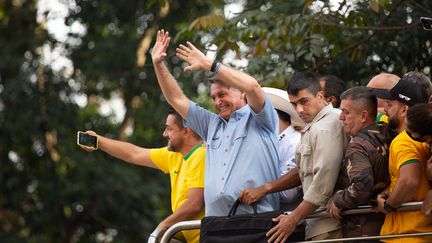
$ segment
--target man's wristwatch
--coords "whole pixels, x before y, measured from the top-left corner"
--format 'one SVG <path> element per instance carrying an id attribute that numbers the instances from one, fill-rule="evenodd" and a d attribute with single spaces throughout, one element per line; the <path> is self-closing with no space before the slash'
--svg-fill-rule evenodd
<path id="1" fill-rule="evenodd" d="M 384 209 L 388 212 L 392 212 L 397 210 L 398 209 L 392 206 L 387 203 L 387 200 L 384 201 L 384 207 L 383 205 Z"/>

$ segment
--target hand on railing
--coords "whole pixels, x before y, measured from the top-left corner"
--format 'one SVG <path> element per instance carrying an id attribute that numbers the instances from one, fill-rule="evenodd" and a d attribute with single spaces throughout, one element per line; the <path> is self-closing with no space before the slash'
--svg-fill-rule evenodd
<path id="1" fill-rule="evenodd" d="M 338 208 L 334 202 L 332 201 L 328 206 L 326 211 L 327 211 L 332 218 L 341 219 L 342 219 L 342 218 L 341 214 L 342 210 Z"/>
<path id="2" fill-rule="evenodd" d="M 175 234 L 183 230 L 199 229 L 201 224 L 201 220 L 194 220 L 190 221 L 182 221 L 175 224 L 168 229 L 161 239 L 161 243 L 168 243 Z M 350 238 L 349 237 L 349 241 L 362 240 L 373 240 L 389 238 L 411 237 L 415 237 L 426 236 L 432 235 L 432 232 L 428 232 L 426 233 L 403 234 L 399 235 L 375 236 L 364 237 Z M 359 208 L 342 211 L 342 215 L 368 214 L 376 212 L 376 211 L 372 209 L 370 205 L 363 206 L 359 206 Z M 420 210 L 422 206 L 423 202 L 408 202 L 401 205 L 398 209 L 398 211 L 405 211 Z M 325 208 L 321 208 L 316 210 L 314 214 L 307 218 L 316 218 L 329 217 L 329 213 L 325 212 Z M 155 243 L 159 241 L 150 241 L 150 237 L 148 243 Z M 340 239 L 336 239 L 331 242 L 339 242 Z M 432 191 L 431 193 L 431 207 L 432 205 Z M 162 235 L 161 233 L 158 234 Z"/>

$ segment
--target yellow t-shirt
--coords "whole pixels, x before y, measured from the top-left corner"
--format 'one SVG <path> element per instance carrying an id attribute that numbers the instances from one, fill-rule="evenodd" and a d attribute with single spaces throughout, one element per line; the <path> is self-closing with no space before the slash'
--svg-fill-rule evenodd
<path id="1" fill-rule="evenodd" d="M 405 131 L 404 131 L 392 141 L 390 146 L 389 165 L 389 170 L 391 182 L 390 187 L 390 192 L 393 192 L 397 181 L 399 177 L 399 171 L 400 167 L 410 163 L 420 163 L 421 174 L 419 187 L 413 197 L 408 201 L 423 201 L 427 191 L 431 188 L 425 174 L 425 169 L 426 162 L 429 157 L 429 153 L 428 146 L 424 143 L 417 142 L 411 139 Z M 398 234 L 410 233 L 431 232 L 432 230 L 432 217 L 425 216 L 418 210 L 414 211 L 394 212 L 386 214 L 385 221 L 381 229 L 381 235 Z M 432 242 L 432 237 L 418 237 L 416 238 L 408 238 L 390 239 L 384 241 L 386 242 Z"/>
<path id="2" fill-rule="evenodd" d="M 187 156 L 183 157 L 182 153 L 168 151 L 166 147 L 158 149 L 152 149 L 150 155 L 152 162 L 161 170 L 165 173 L 170 173 L 171 191 L 171 201 L 172 211 L 174 212 L 188 199 L 188 190 L 192 188 L 204 188 L 205 151 L 205 148 L 198 144 Z M 199 230 L 189 230 L 180 232 L 188 242 L 199 242 Z M 204 210 L 202 210 L 194 219 L 201 220 L 204 216 Z"/>

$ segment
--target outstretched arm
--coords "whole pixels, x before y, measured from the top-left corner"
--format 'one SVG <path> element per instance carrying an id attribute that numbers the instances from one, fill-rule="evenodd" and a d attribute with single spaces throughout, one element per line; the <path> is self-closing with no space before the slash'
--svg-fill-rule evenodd
<path id="1" fill-rule="evenodd" d="M 264 108 L 265 100 L 265 96 L 264 92 L 261 88 L 257 80 L 251 76 L 243 72 L 234 69 L 224 65 L 221 66 L 216 74 L 215 78 L 224 81 L 225 83 L 242 91 L 247 95 L 248 103 L 255 112 L 258 113 Z M 181 60 L 186 61 L 189 65 L 183 71 L 195 71 L 199 70 L 206 71 L 210 71 L 213 61 L 207 57 L 191 43 L 187 42 L 188 46 L 180 45 L 176 50 L 176 54 Z"/>
<path id="2" fill-rule="evenodd" d="M 95 136 L 97 136 L 98 140 L 99 148 L 112 156 L 130 163 L 153 168 L 157 168 L 151 160 L 150 155 L 150 149 L 139 147 L 130 143 L 115 140 L 107 138 L 97 134 L 92 131 L 86 131 L 86 133 Z M 80 145 L 80 147 L 89 152 L 96 150 L 95 148 Z"/>
<path id="3" fill-rule="evenodd" d="M 167 101 L 183 118 L 187 117 L 190 101 L 184 94 L 177 82 L 171 74 L 168 69 L 164 62 L 165 58 L 167 55 L 166 51 L 169 45 L 170 40 L 169 33 L 163 30 L 159 30 L 157 34 L 157 38 L 151 54 L 154 66 L 155 71 L 159 84 L 164 95 Z"/>

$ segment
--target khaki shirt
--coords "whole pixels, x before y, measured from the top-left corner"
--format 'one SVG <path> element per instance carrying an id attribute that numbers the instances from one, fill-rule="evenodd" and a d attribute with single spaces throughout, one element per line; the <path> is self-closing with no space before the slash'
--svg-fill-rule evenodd
<path id="1" fill-rule="evenodd" d="M 322 207 L 326 206 L 328 199 L 332 196 L 342 161 L 345 147 L 348 141 L 348 137 L 344 134 L 342 122 L 339 119 L 340 110 L 333 108 L 332 105 L 326 105 L 315 117 L 310 123 L 306 125 L 302 134 L 300 142 L 297 147 L 295 156 L 297 165 L 299 169 L 299 175 L 302 183 L 304 194 L 303 200 Z M 340 229 L 341 226 L 339 220 L 330 218 L 319 218 L 315 219 L 306 219 L 306 239 L 328 232 Z"/>

